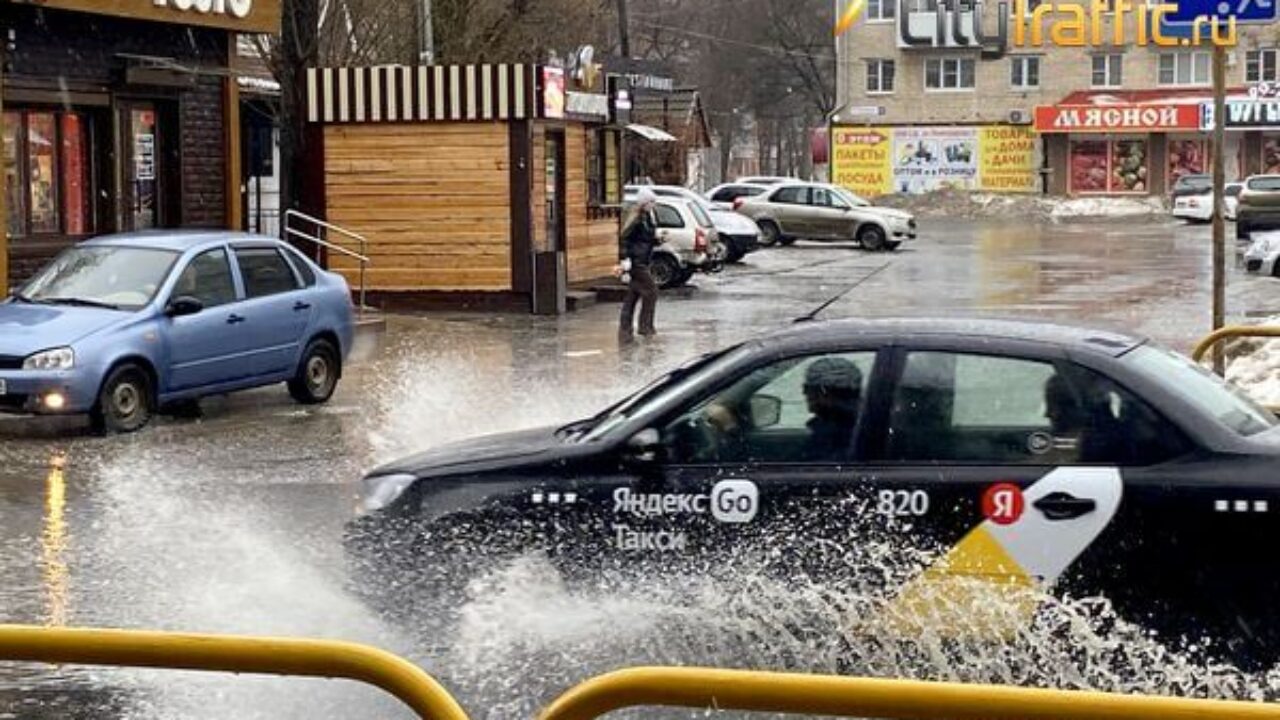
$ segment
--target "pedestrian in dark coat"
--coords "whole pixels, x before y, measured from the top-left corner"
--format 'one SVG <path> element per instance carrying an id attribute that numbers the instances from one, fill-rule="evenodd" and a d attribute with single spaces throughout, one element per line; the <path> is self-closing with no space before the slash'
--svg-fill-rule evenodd
<path id="1" fill-rule="evenodd" d="M 657 243 L 656 225 L 652 215 L 657 198 L 649 189 L 641 189 L 637 197 L 635 207 L 621 233 L 620 251 L 622 276 L 629 288 L 621 310 L 619 334 L 621 341 L 633 340 L 635 308 L 640 303 L 639 333 L 643 336 L 656 335 L 655 318 L 658 289 L 651 273 L 652 256 Z"/>

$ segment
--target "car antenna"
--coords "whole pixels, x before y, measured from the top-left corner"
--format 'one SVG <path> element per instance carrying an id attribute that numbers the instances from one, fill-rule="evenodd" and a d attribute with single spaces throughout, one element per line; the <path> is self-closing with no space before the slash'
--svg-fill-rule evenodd
<path id="1" fill-rule="evenodd" d="M 891 265 L 892 260 L 883 264 L 868 274 L 823 303 L 810 312 L 793 320 L 796 324 L 814 321 L 819 314 L 826 309 L 846 296 L 861 285 L 877 275 Z"/>

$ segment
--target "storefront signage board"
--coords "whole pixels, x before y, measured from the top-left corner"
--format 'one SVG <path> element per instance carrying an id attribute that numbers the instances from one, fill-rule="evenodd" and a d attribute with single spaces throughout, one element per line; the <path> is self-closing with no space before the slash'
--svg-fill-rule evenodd
<path id="1" fill-rule="evenodd" d="M 879 127 L 837 126 L 832 129 L 832 181 L 860 195 L 871 197 L 897 192 L 922 193 L 945 188 L 952 188 L 996 192 L 1039 192 L 1040 145 L 1033 129 L 1019 126 L 992 125 L 951 127 Z"/>
<path id="2" fill-rule="evenodd" d="M 1149 105 L 1057 106 L 1040 106 L 1035 108 L 1035 130 L 1041 133 L 1091 133 L 1144 132 L 1178 130 L 1198 130 L 1200 126 L 1200 112 L 1198 104 L 1154 104 Z"/>
<path id="3" fill-rule="evenodd" d="M 280 32 L 282 0 L 12 0 L 20 3 L 44 7 L 152 21 L 212 27 L 248 33 L 264 33 L 275 34 Z"/>
<path id="4" fill-rule="evenodd" d="M 1255 130 L 1280 129 L 1280 99 L 1275 100 L 1255 100 L 1227 101 L 1226 106 L 1226 121 L 1223 127 L 1228 130 Z M 1205 131 L 1212 130 L 1215 124 L 1213 103 L 1203 103 L 1200 107 L 1200 130 Z"/>

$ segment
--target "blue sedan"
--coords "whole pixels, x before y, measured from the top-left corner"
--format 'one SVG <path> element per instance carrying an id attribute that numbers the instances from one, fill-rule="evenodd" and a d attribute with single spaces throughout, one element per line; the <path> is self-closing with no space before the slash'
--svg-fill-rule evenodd
<path id="1" fill-rule="evenodd" d="M 69 248 L 0 305 L 0 412 L 43 414 L 89 414 L 96 429 L 107 434 L 137 431 L 162 405 L 287 381 L 292 398 L 307 405 L 326 402 L 334 392 L 355 334 L 350 288 L 341 276 L 323 270 L 285 243 L 266 237 L 219 231 L 163 231 L 100 237 Z"/>

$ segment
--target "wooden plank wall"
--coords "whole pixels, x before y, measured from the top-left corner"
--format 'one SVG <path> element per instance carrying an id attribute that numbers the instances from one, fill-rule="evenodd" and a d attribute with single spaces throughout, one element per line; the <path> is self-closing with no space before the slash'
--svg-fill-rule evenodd
<path id="1" fill-rule="evenodd" d="M 509 131 L 506 123 L 442 123 L 335 125 L 325 126 L 326 220 L 365 236 L 370 244 L 369 289 L 383 291 L 506 291 L 511 289 L 509 166 Z M 331 265 L 355 285 L 358 263 L 331 253 Z"/>
<path id="2" fill-rule="evenodd" d="M 566 130 L 567 200 L 567 233 L 568 255 L 567 259 L 569 282 L 573 283 L 597 279 L 610 275 L 618 260 L 618 222 L 616 218 L 590 220 L 588 213 L 588 190 L 586 176 L 586 134 L 590 129 L 581 125 L 569 125 Z"/>
<path id="3" fill-rule="evenodd" d="M 533 166 L 532 197 L 531 202 L 533 231 L 532 248 L 534 252 L 547 251 L 549 247 L 546 199 L 547 188 L 546 161 L 546 130 L 541 124 L 535 124 L 533 130 L 532 148 Z"/>

